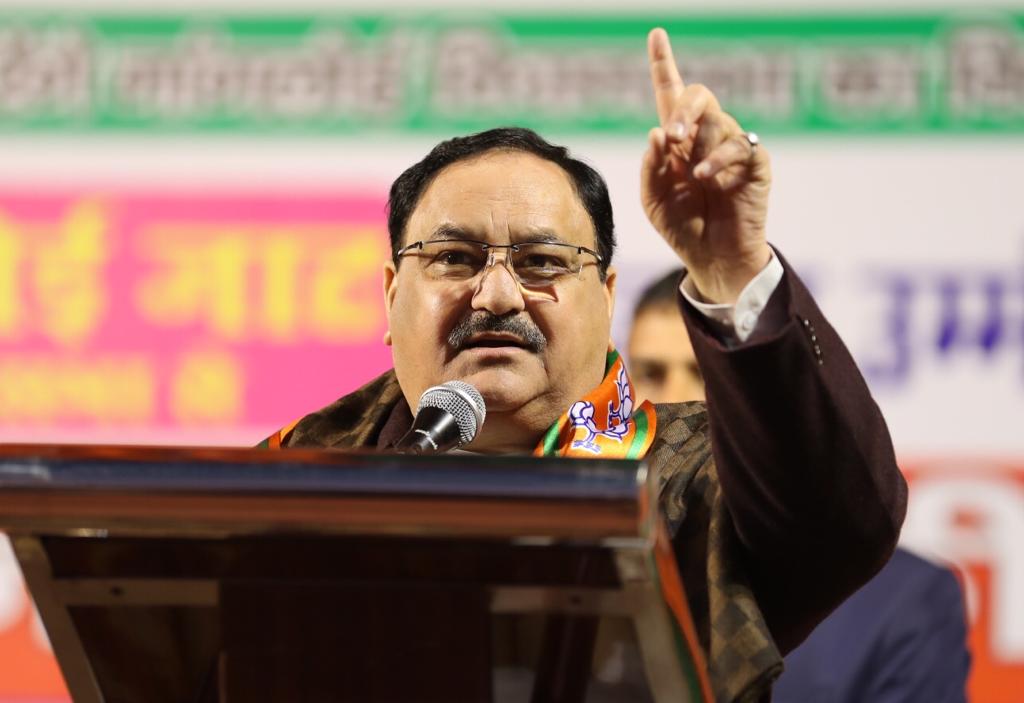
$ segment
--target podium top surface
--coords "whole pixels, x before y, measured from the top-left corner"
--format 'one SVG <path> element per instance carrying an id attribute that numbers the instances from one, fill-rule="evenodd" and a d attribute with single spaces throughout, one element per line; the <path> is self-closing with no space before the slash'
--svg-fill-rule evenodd
<path id="1" fill-rule="evenodd" d="M 419 456 L 316 450 L 272 451 L 251 449 L 62 445 L 9 445 L 0 448 L 0 528 L 18 532 L 66 534 L 91 530 L 186 536 L 193 533 L 338 532 L 369 534 L 434 534 L 576 538 L 640 536 L 650 486 L 643 462 L 618 460 L 540 459 L 529 456 L 440 455 Z"/>

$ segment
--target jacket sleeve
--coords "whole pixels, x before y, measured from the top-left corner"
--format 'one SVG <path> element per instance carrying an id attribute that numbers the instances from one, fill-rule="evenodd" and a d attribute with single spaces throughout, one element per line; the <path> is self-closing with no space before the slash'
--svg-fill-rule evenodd
<path id="1" fill-rule="evenodd" d="M 906 508 L 906 484 L 896 464 L 887 426 L 848 350 L 818 308 L 807 289 L 780 255 L 786 273 L 759 318 L 756 330 L 744 344 L 725 346 L 703 316 L 680 297 L 684 316 L 706 383 L 713 452 L 725 501 L 745 553 L 743 558 L 759 604 L 781 652 L 787 652 L 804 639 L 818 622 L 883 566 L 894 549 Z"/>

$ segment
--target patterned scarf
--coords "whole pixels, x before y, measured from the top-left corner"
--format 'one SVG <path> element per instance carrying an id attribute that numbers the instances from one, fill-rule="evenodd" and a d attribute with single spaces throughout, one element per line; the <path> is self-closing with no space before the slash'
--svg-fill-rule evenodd
<path id="1" fill-rule="evenodd" d="M 618 352 L 610 345 L 606 359 L 606 373 L 600 385 L 571 406 L 547 431 L 533 452 L 534 456 L 560 456 L 580 458 L 610 458 L 639 459 L 645 455 L 653 442 L 656 428 L 656 415 L 653 405 L 647 400 L 634 409 L 635 393 L 624 364 Z"/>

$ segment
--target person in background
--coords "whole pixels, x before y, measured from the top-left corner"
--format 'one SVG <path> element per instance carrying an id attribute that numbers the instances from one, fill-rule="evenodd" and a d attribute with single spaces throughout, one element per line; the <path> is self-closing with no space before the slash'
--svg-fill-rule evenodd
<path id="1" fill-rule="evenodd" d="M 874 703 L 966 701 L 965 689 L 971 661 L 966 642 L 967 629 L 963 597 L 958 580 L 949 569 L 931 563 L 899 547 L 882 571 L 845 601 L 812 632 L 808 639 L 785 657 L 785 670 L 772 691 L 774 703 L 803 703 L 810 702 L 849 703 L 868 701 Z M 676 269 L 646 287 L 636 302 L 628 343 L 628 359 L 638 397 L 656 403 L 704 401 L 704 381 L 678 308 L 679 286 L 684 270 Z"/>
<path id="2" fill-rule="evenodd" d="M 705 400 L 704 381 L 685 325 L 679 312 L 677 297 L 683 269 L 676 269 L 648 286 L 641 294 L 635 307 L 628 345 L 628 357 L 633 380 L 640 399 L 646 399 L 654 403 Z"/>

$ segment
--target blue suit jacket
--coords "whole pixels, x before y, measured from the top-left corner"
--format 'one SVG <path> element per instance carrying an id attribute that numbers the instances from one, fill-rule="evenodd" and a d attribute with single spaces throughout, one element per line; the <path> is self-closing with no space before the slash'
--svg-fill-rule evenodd
<path id="1" fill-rule="evenodd" d="M 953 573 L 898 548 L 886 566 L 869 582 L 849 598 L 813 631 L 809 638 L 785 658 L 785 670 L 772 692 L 775 703 L 853 703 L 857 702 L 888 703 L 915 701 L 934 703 L 965 701 L 965 685 L 971 661 L 967 648 L 964 606 L 959 584 Z"/>

